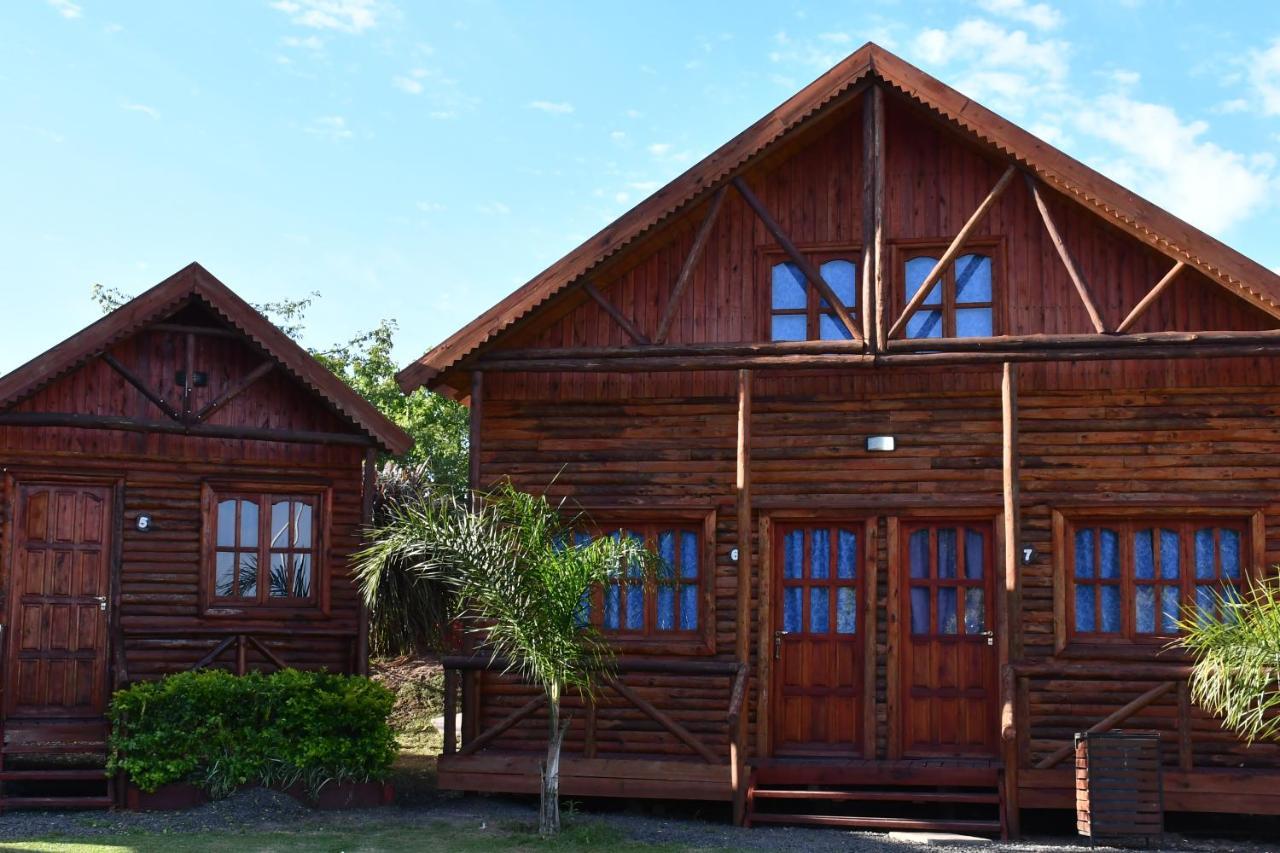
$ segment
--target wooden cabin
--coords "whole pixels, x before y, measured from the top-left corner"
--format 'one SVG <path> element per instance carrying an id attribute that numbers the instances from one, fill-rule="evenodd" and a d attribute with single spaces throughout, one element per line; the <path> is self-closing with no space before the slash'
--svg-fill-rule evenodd
<path id="1" fill-rule="evenodd" d="M 3 615 L 3 747 L 0 753 L 0 809 L 24 805 L 99 806 L 113 802 L 102 771 L 106 708 L 113 690 L 129 683 L 202 667 L 272 670 L 283 667 L 364 673 L 367 659 L 367 622 L 347 567 L 370 515 L 375 453 L 406 451 L 411 438 L 198 264 L 192 264 L 0 380 L 0 507 L 0 611 Z"/>
<path id="2" fill-rule="evenodd" d="M 1073 733 L 1139 728 L 1162 733 L 1164 805 L 1174 811 L 1280 813 L 1280 746 L 1246 746 L 1189 701 L 1187 658 L 1167 646 L 1179 618 L 1280 561 L 1280 430 L 1280 277 L 878 47 L 868 44 L 401 372 L 405 390 L 424 386 L 471 401 L 473 480 L 481 488 L 501 478 L 575 501 L 602 527 L 645 538 L 678 568 L 679 588 L 620 583 L 596 596 L 591 616 L 619 650 L 619 677 L 590 704 L 573 703 L 561 785 L 565 794 L 734 801 L 739 820 L 1018 831 L 1022 811 L 1074 806 Z M 461 742 L 450 732 L 439 767 L 443 787 L 536 792 L 546 713 L 530 689 L 487 669 L 483 656 L 461 654 L 446 661 L 461 702 Z"/>

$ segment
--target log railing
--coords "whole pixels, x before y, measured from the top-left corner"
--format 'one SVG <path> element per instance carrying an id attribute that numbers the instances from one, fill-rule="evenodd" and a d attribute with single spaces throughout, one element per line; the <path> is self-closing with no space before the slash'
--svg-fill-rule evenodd
<path id="1" fill-rule="evenodd" d="M 284 638 L 304 636 L 345 639 L 350 645 L 354 657 L 358 639 L 357 634 L 346 631 L 334 631 L 326 628 L 310 629 L 302 627 L 288 628 L 262 626 L 246 629 L 125 630 L 124 637 L 131 640 L 146 640 L 182 644 L 184 648 L 194 639 L 214 639 L 214 645 L 194 663 L 185 667 L 188 672 L 209 667 L 229 652 L 234 652 L 234 674 L 243 675 L 250 671 L 249 652 L 254 651 L 279 671 L 291 666 L 281 655 L 271 649 L 264 640 L 269 637 Z"/>
<path id="2" fill-rule="evenodd" d="M 735 741 L 747 691 L 747 666 L 736 662 L 625 659 L 614 662 L 610 673 L 601 678 L 602 689 L 610 690 L 651 719 L 708 763 L 721 764 L 729 762 L 729 756 L 719 754 L 701 738 L 664 711 L 651 703 L 618 677 L 630 673 L 642 673 L 729 678 L 729 697 L 725 720 L 730 742 Z M 507 672 L 507 661 L 481 655 L 477 656 L 444 656 L 442 663 L 444 670 L 443 755 L 471 755 L 489 745 L 508 730 L 546 705 L 545 695 L 539 693 L 492 725 L 459 743 L 457 727 L 458 695 L 463 673 L 486 671 Z M 585 706 L 583 754 L 589 759 L 596 756 L 596 725 L 597 701 L 590 697 Z"/>
<path id="3" fill-rule="evenodd" d="M 1087 728 L 1087 732 L 1093 734 L 1114 730 L 1169 693 L 1177 696 L 1176 733 L 1161 732 L 1162 737 L 1176 737 L 1178 748 L 1178 763 L 1181 770 L 1190 770 L 1193 766 L 1193 752 L 1191 738 L 1191 706 L 1188 682 L 1190 667 L 1185 665 L 1167 664 L 1152 665 L 1118 664 L 1113 665 L 1060 663 L 1039 665 L 1011 665 L 1008 669 L 1014 680 L 1022 732 L 1028 732 L 1031 723 L 1027 697 L 1031 679 L 1084 679 L 1109 681 L 1119 679 L 1155 683 L 1141 694 Z M 1057 766 L 1074 752 L 1074 744 L 1069 742 L 1056 748 L 1033 765 L 1035 770 L 1047 770 Z M 1028 756 L 1030 750 L 1019 748 L 1019 755 Z"/>

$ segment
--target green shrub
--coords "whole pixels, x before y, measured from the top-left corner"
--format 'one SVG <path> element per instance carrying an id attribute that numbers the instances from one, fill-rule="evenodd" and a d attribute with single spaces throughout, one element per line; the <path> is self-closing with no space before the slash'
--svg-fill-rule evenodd
<path id="1" fill-rule="evenodd" d="M 394 700 L 389 690 L 363 677 L 286 670 L 267 675 L 254 673 L 238 677 L 216 669 L 174 675 L 159 681 L 136 684 L 115 694 L 108 713 L 112 724 L 110 770 L 123 770 L 140 789 L 150 792 L 167 783 L 184 781 L 200 785 L 217 799 L 246 784 L 286 787 L 301 782 L 313 796 L 327 783 L 385 780 L 396 753 L 396 744 L 387 720 Z"/>

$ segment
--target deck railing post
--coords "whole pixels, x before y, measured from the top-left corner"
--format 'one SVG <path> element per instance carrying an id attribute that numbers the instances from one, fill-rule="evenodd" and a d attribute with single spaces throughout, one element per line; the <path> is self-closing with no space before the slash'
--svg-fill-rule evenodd
<path id="1" fill-rule="evenodd" d="M 443 755 L 453 755 L 457 750 L 456 733 L 456 700 L 458 676 L 458 671 L 447 667 L 444 671 L 443 704 L 443 728 L 444 732 Z"/>

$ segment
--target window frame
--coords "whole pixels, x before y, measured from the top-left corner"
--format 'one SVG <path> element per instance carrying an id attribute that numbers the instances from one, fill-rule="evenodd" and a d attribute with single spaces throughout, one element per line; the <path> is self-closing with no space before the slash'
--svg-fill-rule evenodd
<path id="1" fill-rule="evenodd" d="M 794 263 L 790 255 L 775 246 L 760 249 L 759 256 L 763 283 L 758 301 L 762 327 L 759 340 L 770 343 L 793 344 L 809 341 L 824 341 L 830 344 L 857 344 L 856 340 L 847 338 L 833 339 L 821 339 L 820 316 L 827 313 L 819 309 L 823 298 L 816 288 L 806 283 L 806 309 L 780 309 L 775 312 L 772 301 L 772 271 L 775 265 L 782 263 Z M 834 243 L 816 243 L 797 246 L 799 252 L 817 268 L 830 261 L 842 259 L 853 264 L 855 271 L 855 305 L 845 307 L 857 328 L 861 328 L 863 264 L 863 248 L 856 244 Z M 772 321 L 774 314 L 798 316 L 802 314 L 806 317 L 806 337 L 800 340 L 775 340 L 772 336 Z"/>
<path id="2" fill-rule="evenodd" d="M 332 488 L 326 484 L 302 481 L 206 480 L 201 485 L 201 550 L 199 590 L 201 615 L 270 618 L 287 613 L 290 618 L 327 618 L 330 612 L 330 526 L 332 515 Z M 269 565 L 271 553 L 282 551 L 300 551 L 296 548 L 272 548 L 266 532 L 270 526 L 270 506 L 276 499 L 305 500 L 312 504 L 312 594 L 305 599 L 293 597 L 272 598 L 263 583 L 260 569 L 257 594 L 254 598 L 221 597 L 216 594 L 217 554 L 220 549 L 217 543 L 218 506 L 220 501 L 229 499 L 256 500 L 259 507 L 259 540 L 257 544 L 260 566 L 263 553 L 267 555 Z"/>
<path id="3" fill-rule="evenodd" d="M 1081 508 L 1064 511 L 1055 509 L 1052 513 L 1055 652 L 1067 657 L 1149 658 L 1155 649 L 1172 658 L 1186 658 L 1186 651 L 1165 647 L 1176 635 L 1160 631 L 1161 611 L 1158 594 L 1155 603 L 1156 632 L 1137 636 L 1134 626 L 1134 587 L 1138 585 L 1132 573 L 1132 532 L 1140 526 L 1179 529 L 1181 561 L 1177 585 L 1180 590 L 1180 608 L 1194 601 L 1194 555 L 1186 560 L 1184 530 L 1203 526 L 1239 528 L 1241 534 L 1240 553 L 1242 586 L 1265 569 L 1265 511 L 1259 507 L 1223 507 L 1148 506 Z M 1119 544 L 1122 630 L 1118 634 L 1077 633 L 1075 627 L 1075 533 L 1079 528 L 1111 526 L 1122 527 Z M 1141 585 L 1170 586 L 1173 582 L 1160 580 L 1158 570 L 1152 580 L 1143 579 Z M 1159 550 L 1158 538 L 1152 545 Z M 1091 585 L 1099 584 L 1095 576 Z"/>
<path id="4" fill-rule="evenodd" d="M 990 337 L 998 337 L 1007 334 L 1007 296 L 1004 284 L 1005 248 L 1004 240 L 997 238 L 977 238 L 966 241 L 958 256 L 982 253 L 991 259 L 991 303 L 959 303 L 961 308 L 991 307 L 992 331 Z M 909 300 L 906 294 L 906 265 L 908 261 L 918 257 L 941 258 L 950 244 L 950 238 L 920 238 L 893 241 L 892 248 L 893 269 L 890 276 L 892 293 L 890 301 L 894 318 L 901 315 Z M 938 310 L 942 312 L 943 332 L 939 339 L 955 339 L 956 315 L 954 260 L 934 287 L 942 286 L 942 303 L 937 306 L 921 305 L 913 314 L 926 310 Z M 906 330 L 911 318 L 907 318 L 894 340 L 926 341 L 932 338 L 907 337 Z"/>
<path id="5" fill-rule="evenodd" d="M 668 630 L 660 632 L 656 627 L 656 584 L 649 581 L 645 606 L 645 628 L 641 631 L 623 629 L 607 630 L 602 628 L 604 589 L 594 590 L 591 595 L 591 622 L 618 654 L 715 655 L 715 640 L 716 510 L 643 510 L 627 508 L 610 508 L 585 511 L 588 532 L 595 536 L 630 528 L 647 528 L 655 530 L 665 527 L 695 531 L 698 537 L 699 574 L 697 581 L 698 627 L 695 631 Z M 620 600 L 620 621 L 625 618 L 624 600 Z"/>

